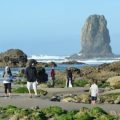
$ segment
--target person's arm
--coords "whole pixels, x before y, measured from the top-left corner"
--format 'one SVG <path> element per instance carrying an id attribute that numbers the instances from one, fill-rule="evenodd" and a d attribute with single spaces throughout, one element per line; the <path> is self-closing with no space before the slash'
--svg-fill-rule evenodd
<path id="1" fill-rule="evenodd" d="M 28 77 L 28 68 L 26 68 L 25 71 L 25 76 Z"/>
<path id="2" fill-rule="evenodd" d="M 89 93 L 91 96 L 91 88 L 90 86 Z"/>
<path id="3" fill-rule="evenodd" d="M 96 91 L 97 97 L 99 94 L 99 90 L 97 85 Z"/>
<path id="4" fill-rule="evenodd" d="M 2 78 L 3 77 L 5 76 L 5 71 L 4 70 Z"/>
<path id="5" fill-rule="evenodd" d="M 10 76 L 12 76 L 12 73 L 10 68 Z"/>

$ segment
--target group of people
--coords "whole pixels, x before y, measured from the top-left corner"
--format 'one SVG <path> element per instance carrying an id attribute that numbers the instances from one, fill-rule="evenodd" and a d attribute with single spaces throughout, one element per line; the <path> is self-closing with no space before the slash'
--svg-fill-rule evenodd
<path id="1" fill-rule="evenodd" d="M 33 89 L 36 97 L 37 95 L 38 97 L 37 88 L 37 83 L 38 85 L 37 78 L 37 71 L 35 65 L 35 63 L 33 62 L 29 62 L 29 64 L 26 68 L 25 70 L 25 74 L 27 79 L 27 88 L 29 93 L 29 97 L 32 98 L 31 88 L 32 89 Z M 3 81 L 5 93 L 5 97 L 10 97 L 11 95 L 11 88 L 12 78 L 12 74 L 11 70 L 9 66 L 6 66 L 3 74 L 4 79 Z M 94 82 L 93 80 L 93 83 L 90 88 L 91 102 L 94 106 L 95 104 L 97 99 L 98 91 L 98 87 L 95 80 Z M 67 68 L 66 73 L 66 86 L 64 87 L 73 87 L 73 77 L 71 68 L 69 68 L 71 67 Z M 50 74 L 51 75 L 52 83 L 53 88 L 55 84 L 55 73 L 54 66 L 52 66 Z"/>

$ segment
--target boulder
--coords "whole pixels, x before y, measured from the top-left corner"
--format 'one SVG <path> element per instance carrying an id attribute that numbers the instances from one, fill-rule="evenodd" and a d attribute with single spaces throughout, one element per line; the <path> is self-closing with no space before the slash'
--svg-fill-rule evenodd
<path id="1" fill-rule="evenodd" d="M 111 87 L 116 88 L 114 89 L 120 88 L 120 76 L 115 76 L 110 78 L 106 81 L 109 82 Z"/>
<path id="2" fill-rule="evenodd" d="M 25 66 L 25 65 L 27 61 L 27 56 L 22 50 L 18 49 L 10 49 L 5 52 L 1 53 L 0 54 L 0 66 L 2 67 L 6 65 L 8 65 L 13 67 L 16 66 L 14 67 L 21 66 Z"/>

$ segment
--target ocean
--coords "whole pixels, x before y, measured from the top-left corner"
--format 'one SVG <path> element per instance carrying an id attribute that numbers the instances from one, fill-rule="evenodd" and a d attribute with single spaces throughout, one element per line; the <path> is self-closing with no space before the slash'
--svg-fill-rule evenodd
<path id="1" fill-rule="evenodd" d="M 27 58 L 30 59 L 35 59 L 39 62 L 47 62 L 45 63 L 53 62 L 57 63 L 57 67 L 55 69 L 60 71 L 64 71 L 68 66 L 73 67 L 80 68 L 86 66 L 90 66 L 99 65 L 105 63 L 111 63 L 116 61 L 120 61 L 120 58 L 97 58 L 85 60 L 80 60 L 76 62 L 81 62 L 86 64 L 70 64 L 72 65 L 66 64 L 60 64 L 63 62 L 67 62 L 69 61 L 65 58 L 69 56 L 55 56 L 41 55 L 35 56 L 37 55 L 33 55 L 29 57 Z M 11 68 L 11 70 L 13 74 L 13 75 L 18 74 L 18 72 L 23 68 Z M 0 68 L 0 81 L 2 80 L 2 76 L 3 74 L 4 68 Z M 46 67 L 45 69 L 47 74 L 48 74 L 49 77 L 50 71 L 51 68 L 50 67 Z"/>
<path id="2" fill-rule="evenodd" d="M 70 65 L 66 64 L 59 64 L 58 62 L 57 67 L 55 67 L 55 70 L 64 71 L 65 71 L 65 70 L 68 66 L 73 67 L 80 68 L 87 65 L 83 64 L 74 64 Z M 13 75 L 18 74 L 21 69 L 24 69 L 22 68 L 11 68 L 12 73 Z M 2 75 L 3 77 L 4 68 L 0 68 L 0 81 L 2 81 L 3 80 Z M 45 67 L 46 72 L 48 75 L 49 77 L 50 73 L 51 68 L 49 67 Z"/>

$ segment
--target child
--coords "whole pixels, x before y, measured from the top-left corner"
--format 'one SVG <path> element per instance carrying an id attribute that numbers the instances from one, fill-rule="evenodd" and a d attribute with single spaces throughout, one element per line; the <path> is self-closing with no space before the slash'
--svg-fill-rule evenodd
<path id="1" fill-rule="evenodd" d="M 96 103 L 98 92 L 98 90 L 97 81 L 93 80 L 93 82 L 90 88 L 91 100 L 91 104 L 93 105 L 97 104 Z"/>

